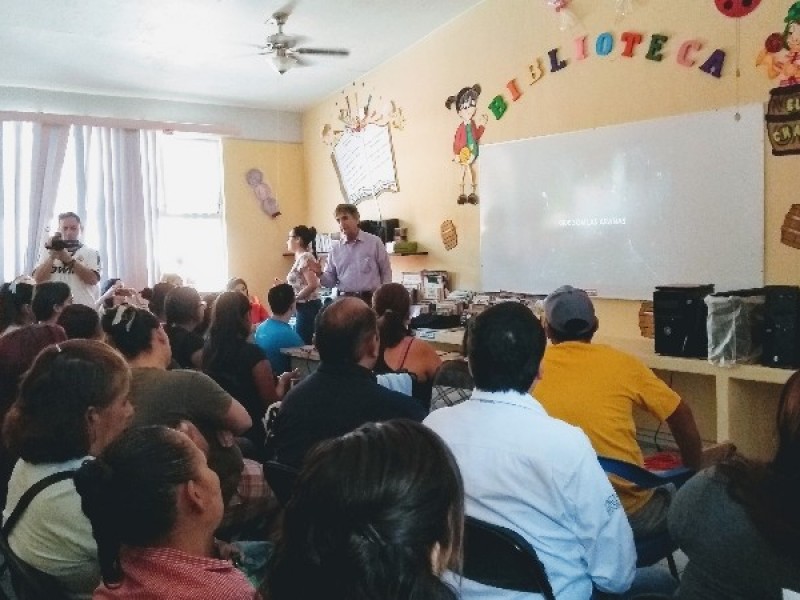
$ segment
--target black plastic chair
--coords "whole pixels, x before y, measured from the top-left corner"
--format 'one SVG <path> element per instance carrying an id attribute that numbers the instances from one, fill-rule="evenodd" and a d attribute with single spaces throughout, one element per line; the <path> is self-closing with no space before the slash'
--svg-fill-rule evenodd
<path id="1" fill-rule="evenodd" d="M 0 567 L 0 578 L 4 578 L 8 572 L 16 600 L 70 600 L 64 590 L 55 578 L 33 567 L 18 557 L 10 547 L 4 535 L 0 534 L 0 554 L 2 554 L 3 561 Z M 5 597 L 5 594 L 0 593 L 0 597 Z"/>
<path id="2" fill-rule="evenodd" d="M 671 483 L 678 489 L 696 472 L 685 467 L 681 467 L 660 473 L 654 473 L 637 465 L 620 460 L 606 457 L 598 456 L 598 460 L 605 472 L 626 480 L 643 489 L 651 489 Z M 675 579 L 680 579 L 674 559 L 673 552 L 678 548 L 666 531 L 665 532 L 637 538 L 634 540 L 637 552 L 637 567 L 644 567 L 653 565 L 661 560 L 666 559 L 671 573 Z"/>
<path id="3" fill-rule="evenodd" d="M 274 461 L 267 461 L 264 465 L 264 474 L 267 482 L 274 493 L 280 505 L 285 506 L 291 495 L 298 472 L 296 468 L 290 466 L 273 460 Z"/>
<path id="4" fill-rule="evenodd" d="M 467 516 L 465 520 L 463 577 L 491 587 L 522 592 L 541 594 L 547 600 L 556 600 L 545 570 L 534 549 L 520 534 L 510 529 Z"/>

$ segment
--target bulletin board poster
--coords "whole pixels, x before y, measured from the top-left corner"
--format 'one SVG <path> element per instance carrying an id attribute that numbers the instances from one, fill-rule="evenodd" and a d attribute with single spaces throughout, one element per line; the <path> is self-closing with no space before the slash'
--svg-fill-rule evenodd
<path id="1" fill-rule="evenodd" d="M 348 203 L 357 204 L 366 199 L 376 197 L 384 191 L 398 191 L 398 185 L 390 130 L 388 125 L 370 124 L 359 130 L 345 130 L 334 147 L 332 157 L 343 195 Z"/>

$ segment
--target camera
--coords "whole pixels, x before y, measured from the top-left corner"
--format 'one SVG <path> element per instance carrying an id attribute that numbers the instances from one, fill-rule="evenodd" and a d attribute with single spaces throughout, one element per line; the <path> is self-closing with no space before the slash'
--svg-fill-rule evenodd
<path id="1" fill-rule="evenodd" d="M 67 249 L 73 249 L 80 246 L 80 242 L 77 240 L 63 240 L 60 233 L 56 233 L 49 241 L 48 243 L 45 243 L 45 248 L 49 250 L 59 251 Z"/>

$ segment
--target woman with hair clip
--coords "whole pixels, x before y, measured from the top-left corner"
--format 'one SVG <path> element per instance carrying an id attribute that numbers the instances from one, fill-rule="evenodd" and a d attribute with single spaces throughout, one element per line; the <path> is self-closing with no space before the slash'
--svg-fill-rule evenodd
<path id="1" fill-rule="evenodd" d="M 287 249 L 294 254 L 295 259 L 285 281 L 294 289 L 296 300 L 296 331 L 306 344 L 311 344 L 313 335 L 315 318 L 321 307 L 321 303 L 319 291 L 320 283 L 317 273 L 319 266 L 317 259 L 316 244 L 317 230 L 313 227 L 299 225 L 290 230 L 287 241 Z"/>
<path id="2" fill-rule="evenodd" d="M 270 569 L 262 587 L 262 594 L 269 600 L 411 600 L 456 600 L 457 594 L 439 578 L 447 570 L 460 571 L 464 510 L 463 484 L 457 464 L 442 439 L 423 425 L 408 420 L 395 420 L 382 423 L 369 423 L 346 435 L 319 443 L 305 460 L 284 513 Z"/>
<path id="3" fill-rule="evenodd" d="M 427 342 L 414 337 L 408 327 L 410 316 L 410 296 L 405 287 L 398 283 L 388 283 L 380 286 L 373 296 L 373 306 L 378 318 L 378 324 L 380 343 L 379 356 L 373 371 L 377 374 L 407 372 L 413 376 L 412 395 L 423 403 L 426 409 L 430 409 L 433 379 L 442 363 L 434 348 Z"/>
<path id="4" fill-rule="evenodd" d="M 128 399 L 130 372 L 121 355 L 102 342 L 86 340 L 71 340 L 49 346 L 40 353 L 20 383 L 18 396 L 5 418 L 2 430 L 3 438 L 11 453 L 19 457 L 9 482 L 7 503 L 3 512 L 4 532 L 11 521 L 16 523 L 7 535 L 10 548 L 23 561 L 53 577 L 72 598 L 90 598 L 100 579 L 97 561 L 97 550 L 89 522 L 81 509 L 80 500 L 71 477 L 48 485 L 34 496 L 22 513 L 16 510 L 24 495 L 38 482 L 54 474 L 74 472 L 85 460 L 99 455 L 129 424 L 134 411 Z"/>
<path id="5" fill-rule="evenodd" d="M 202 370 L 244 406 L 251 418 L 253 425 L 244 435 L 253 442 L 257 456 L 261 457 L 265 440 L 265 433 L 262 420 L 269 405 L 282 399 L 288 389 L 289 381 L 296 373 L 286 372 L 277 377 L 277 383 L 270 364 L 259 347 L 248 341 L 250 330 L 250 304 L 246 297 L 238 292 L 224 292 L 218 298 L 213 307 L 211 322 L 202 355 Z"/>
<path id="6" fill-rule="evenodd" d="M 18 278 L 11 282 L 3 284 L 0 288 L 0 336 L 4 335 L 22 327 L 34 323 L 34 317 L 31 306 L 34 287 L 33 279 L 28 277 L 28 281 Z"/>
<path id="7" fill-rule="evenodd" d="M 96 600 L 155 600 L 165 598 L 173 600 L 251 600 L 258 597 L 255 590 L 231 562 L 219 559 L 215 551 L 214 533 L 222 519 L 223 505 L 218 476 L 207 466 L 204 453 L 184 434 L 163 425 L 130 429 L 110 445 L 97 460 L 85 462 L 75 476 L 75 486 L 81 497 L 83 510 L 89 518 L 95 538 L 103 583 L 92 596 Z"/>
<path id="8" fill-rule="evenodd" d="M 684 600 L 780 600 L 783 588 L 800 592 L 800 449 L 800 372 L 795 372 L 782 389 L 777 412 L 777 449 L 771 460 L 763 462 L 736 456 L 693 477 L 676 493 L 668 517 L 670 535 L 689 558 L 675 597 Z"/>

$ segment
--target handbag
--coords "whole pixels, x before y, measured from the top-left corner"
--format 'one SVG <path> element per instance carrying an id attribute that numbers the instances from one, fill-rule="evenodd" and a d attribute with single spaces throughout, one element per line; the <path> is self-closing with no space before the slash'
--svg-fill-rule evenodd
<path id="1" fill-rule="evenodd" d="M 0 575 L 4 575 L 6 570 L 10 571 L 12 585 L 18 600 L 68 600 L 68 597 L 56 578 L 35 568 L 18 557 L 13 551 L 8 543 L 8 537 L 35 496 L 48 487 L 58 482 L 73 478 L 75 470 L 54 473 L 45 477 L 34 484 L 23 494 L 9 517 L 3 524 L 0 534 L 0 551 L 5 559 L 0 567 Z"/>

